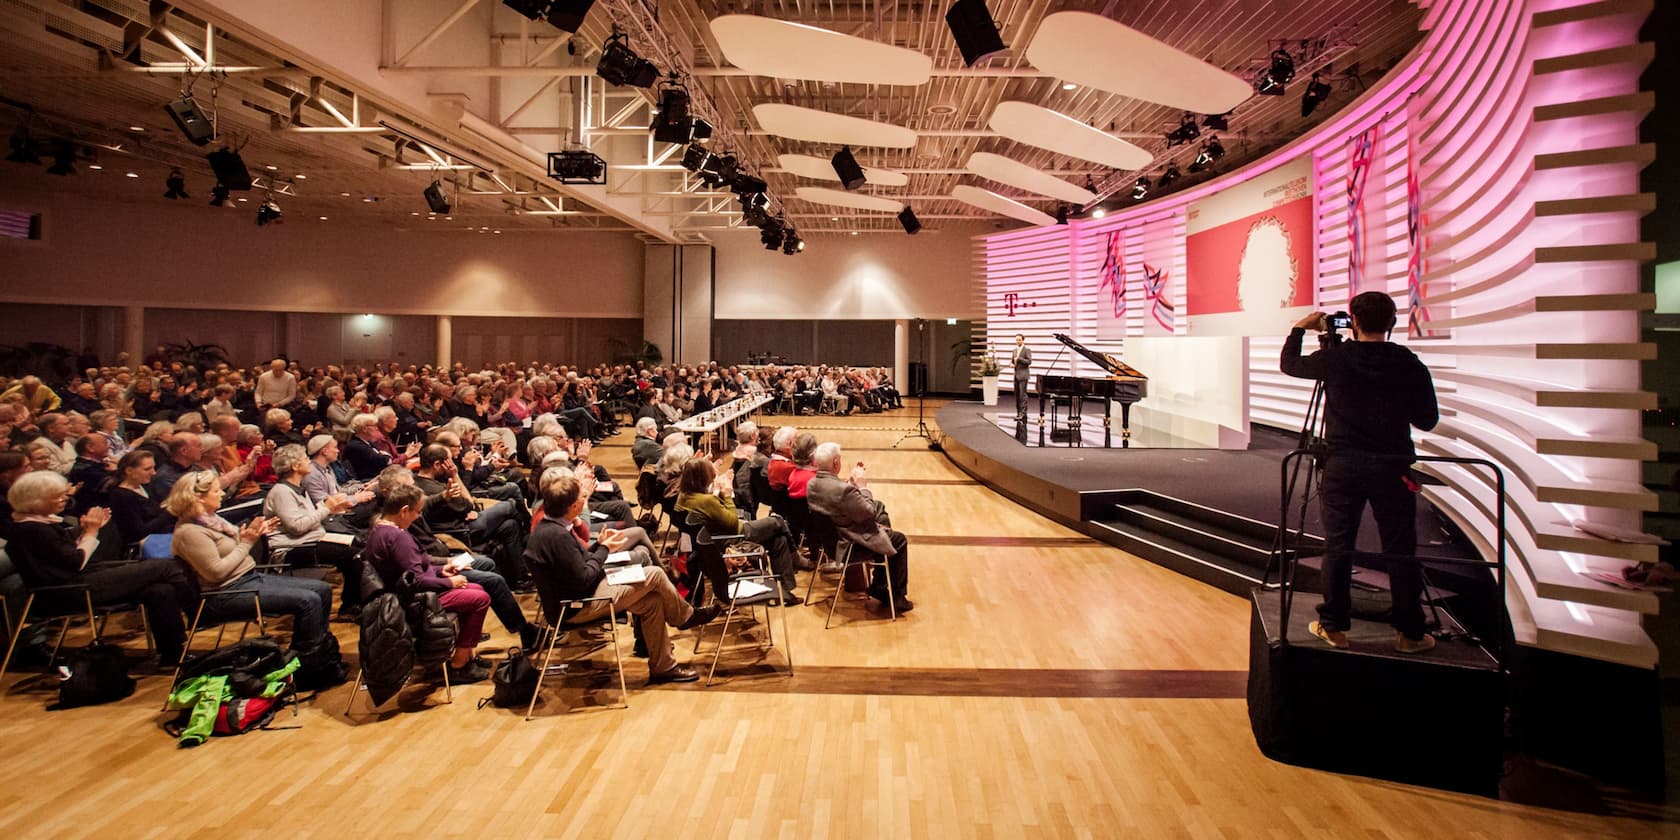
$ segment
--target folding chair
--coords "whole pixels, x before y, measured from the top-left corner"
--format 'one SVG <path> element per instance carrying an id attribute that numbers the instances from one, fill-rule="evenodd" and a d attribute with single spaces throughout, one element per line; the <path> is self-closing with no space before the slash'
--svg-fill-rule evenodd
<path id="1" fill-rule="evenodd" d="M 891 575 L 888 566 L 888 558 L 865 549 L 861 551 L 864 559 L 858 559 L 859 551 L 853 551 L 857 547 L 848 540 L 841 540 L 843 547 L 839 582 L 832 598 L 828 615 L 823 629 L 829 629 L 840 597 L 845 591 L 845 578 L 852 565 L 864 565 L 872 569 L 879 568 L 886 585 L 888 597 L 887 601 L 892 620 L 896 621 L 898 617 L 896 606 L 897 596 L 893 589 Z M 814 571 L 813 578 L 819 573 Z"/>
<path id="2" fill-rule="evenodd" d="M 170 682 L 171 690 L 174 687 L 191 649 L 193 641 L 203 619 L 206 605 L 214 598 L 228 599 L 227 603 L 233 602 L 237 596 L 249 595 L 253 602 L 259 636 L 266 635 L 266 624 L 259 593 L 253 589 L 227 589 L 202 592 L 185 640 L 181 656 L 175 665 Z M 213 618 L 217 631 L 216 640 L 210 652 L 218 650 L 221 646 L 228 624 L 235 620 L 241 620 L 238 642 L 245 638 L 252 619 L 235 617 Z M 283 565 L 276 564 L 257 567 L 257 572 L 272 573 L 285 569 Z M 187 574 L 194 574 L 189 567 Z M 168 707 L 166 696 L 165 711 Z"/>
<path id="3" fill-rule="evenodd" d="M 546 563 L 531 563 L 531 572 L 537 584 L 540 628 L 539 643 L 545 650 L 538 676 L 524 720 L 533 718 L 535 705 L 541 691 L 543 680 L 548 676 L 556 649 L 565 634 L 597 626 L 603 619 L 593 618 L 568 622 L 566 618 L 568 612 L 577 615 L 604 604 L 608 614 L 603 618 L 610 628 L 611 642 L 620 690 L 620 708 L 628 709 L 628 695 L 617 631 L 616 611 L 609 596 L 562 600 L 545 597 L 546 593 L 553 592 L 553 580 Z M 582 658 L 578 657 L 567 661 L 562 668 Z"/>
<path id="4" fill-rule="evenodd" d="M 39 611 L 37 619 L 62 621 L 61 627 L 48 662 L 56 661 L 72 620 L 85 616 L 88 620 L 94 643 L 99 643 L 102 639 L 105 621 L 114 613 L 138 611 L 141 617 L 149 655 L 153 650 L 149 621 L 143 606 L 137 603 L 119 603 L 96 606 L 92 601 L 89 587 L 82 583 L 39 586 L 28 586 L 26 581 L 26 599 L 17 624 L 10 632 L 10 638 L 4 659 L 0 661 L 0 682 L 2 682 L 18 642 L 35 607 L 36 597 L 57 593 L 80 594 L 80 604 Z M 5 695 L 0 691 L 0 700 Z"/>
<path id="5" fill-rule="evenodd" d="M 735 615 L 743 607 L 748 608 L 750 618 L 755 607 L 765 605 L 766 613 L 763 625 L 767 631 L 764 649 L 775 648 L 773 625 L 769 615 L 770 605 L 776 605 L 780 613 L 789 672 L 790 677 L 794 669 L 790 637 L 786 622 L 787 605 L 778 578 L 768 567 L 768 556 L 762 547 L 748 552 L 731 553 L 731 547 L 745 538 L 740 535 L 712 535 L 709 527 L 701 526 L 696 537 L 695 553 L 714 556 L 725 562 L 731 557 L 748 557 L 754 567 L 752 571 L 730 576 L 731 593 L 724 593 L 728 600 L 725 616 L 706 682 L 707 687 L 711 687 Z M 768 587 L 767 591 L 748 596 L 732 597 L 741 582 L 750 582 Z M 696 628 L 694 654 L 698 656 L 706 627 Z M 760 647 L 756 645 L 736 646 L 733 651 Z M 705 585 L 703 574 L 696 593 Z"/>

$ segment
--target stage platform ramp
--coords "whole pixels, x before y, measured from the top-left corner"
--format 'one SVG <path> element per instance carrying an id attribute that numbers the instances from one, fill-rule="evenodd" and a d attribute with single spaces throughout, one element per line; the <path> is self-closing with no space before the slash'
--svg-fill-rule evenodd
<path id="1" fill-rule="evenodd" d="M 1350 649 L 1336 650 L 1310 634 L 1306 625 L 1316 617 L 1317 596 L 1304 593 L 1293 602 L 1286 635 L 1283 631 L 1280 591 L 1258 587 L 1251 590 L 1250 665 L 1248 707 L 1253 732 L 1260 750 L 1273 760 L 1340 773 L 1348 773 L 1493 797 L 1498 795 L 1503 763 L 1505 680 L 1496 657 L 1481 643 L 1456 639 L 1440 642 L 1433 650 L 1421 655 L 1402 655 L 1393 650 L 1394 631 L 1389 625 L 1355 617 L 1349 635 Z M 1461 635 L 1465 632 L 1448 614 L 1442 613 L 1443 631 Z"/>

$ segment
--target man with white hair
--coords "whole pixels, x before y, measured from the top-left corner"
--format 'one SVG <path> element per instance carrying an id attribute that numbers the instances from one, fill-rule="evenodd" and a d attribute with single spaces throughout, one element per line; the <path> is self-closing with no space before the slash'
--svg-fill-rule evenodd
<path id="1" fill-rule="evenodd" d="M 58 394 L 42 383 L 38 376 L 26 375 L 0 395 L 0 401 L 15 394 L 22 397 L 22 403 L 33 412 L 56 411 L 63 404 Z"/>
<path id="2" fill-rule="evenodd" d="M 663 452 L 663 448 L 657 438 L 659 426 L 658 422 L 651 417 L 641 417 L 635 423 L 635 438 L 632 444 L 632 457 L 638 470 L 645 468 L 648 464 L 657 462 Z"/>
<path id="3" fill-rule="evenodd" d="M 296 402 L 298 385 L 295 375 L 288 371 L 285 359 L 275 358 L 270 363 L 269 370 L 265 371 L 258 377 L 253 395 L 257 409 L 283 408 Z"/>
<path id="4" fill-rule="evenodd" d="M 75 453 L 69 442 L 71 429 L 68 415 L 54 412 L 42 415 L 36 423 L 42 435 L 31 442 L 45 444 L 50 456 L 50 468 L 62 475 L 67 475 L 75 462 Z"/>
<path id="5" fill-rule="evenodd" d="M 886 558 L 887 565 L 886 576 L 877 566 L 868 594 L 884 606 L 890 599 L 893 607 L 899 613 L 910 611 L 915 605 L 906 597 L 907 577 L 907 537 L 892 528 L 884 507 L 868 492 L 866 475 L 861 462 L 852 469 L 848 481 L 838 478 L 843 459 L 840 444 L 826 441 L 817 447 L 812 461 L 818 472 L 808 483 L 807 495 L 810 511 L 829 517 L 840 537 L 852 543 L 855 550 L 862 549 Z"/>

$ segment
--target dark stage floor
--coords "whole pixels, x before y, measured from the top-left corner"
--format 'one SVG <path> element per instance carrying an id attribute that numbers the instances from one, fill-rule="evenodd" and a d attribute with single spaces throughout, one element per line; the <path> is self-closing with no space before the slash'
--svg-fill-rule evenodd
<path id="1" fill-rule="evenodd" d="M 993 417 L 1000 409 L 973 402 L 953 402 L 939 409 L 936 418 L 940 430 L 986 457 L 1075 491 L 1144 489 L 1265 522 L 1276 522 L 1278 517 L 1280 466 L 1283 456 L 1294 448 L 1294 436 L 1255 426 L 1248 451 L 1191 448 L 1117 448 L 1106 449 L 1088 446 L 1081 448 L 1024 446 L 997 425 Z"/>

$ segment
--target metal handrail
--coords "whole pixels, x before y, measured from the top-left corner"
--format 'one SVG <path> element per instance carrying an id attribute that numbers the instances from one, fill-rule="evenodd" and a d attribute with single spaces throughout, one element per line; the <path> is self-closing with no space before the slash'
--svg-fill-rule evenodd
<path id="1" fill-rule="evenodd" d="M 1494 477 L 1496 498 L 1494 560 L 1384 554 L 1368 552 L 1351 552 L 1351 557 L 1385 557 L 1443 564 L 1475 566 L 1491 569 L 1495 576 L 1499 616 L 1503 623 L 1496 646 L 1495 657 L 1501 676 L 1507 671 L 1507 643 L 1510 618 L 1506 599 L 1506 477 L 1500 465 L 1486 458 L 1374 453 L 1351 450 L 1331 450 L 1323 445 L 1292 450 L 1282 459 L 1279 529 L 1279 561 L 1282 572 L 1280 583 L 1280 641 L 1287 644 L 1290 613 L 1295 590 L 1294 583 L 1305 533 L 1305 508 L 1300 526 L 1294 530 L 1294 551 L 1290 550 L 1289 508 L 1293 499 L 1296 482 L 1292 481 L 1291 468 L 1302 458 L 1351 458 L 1367 462 L 1411 464 L 1419 462 L 1445 463 L 1488 468 Z M 1313 482 L 1306 482 L 1309 493 Z"/>

